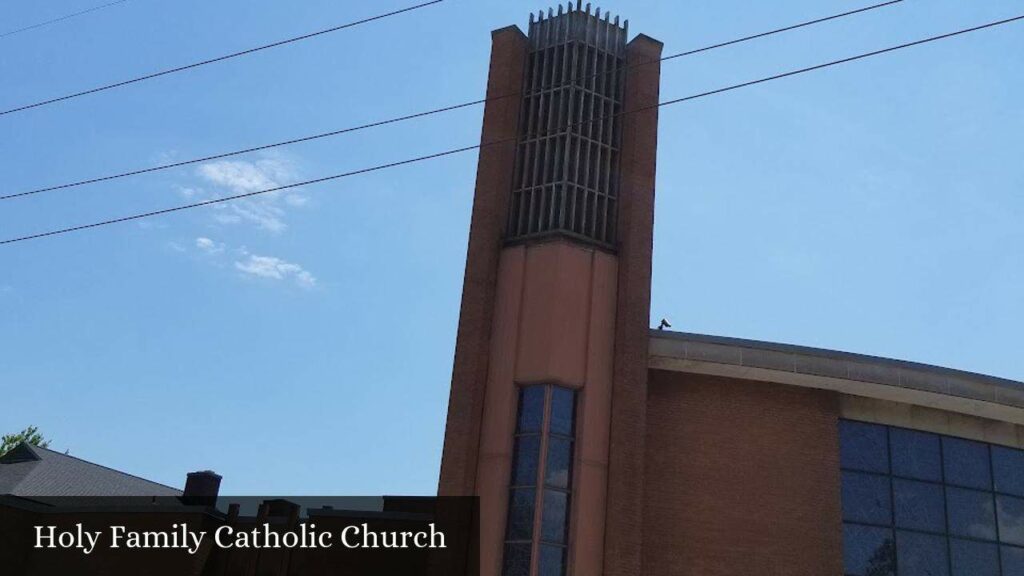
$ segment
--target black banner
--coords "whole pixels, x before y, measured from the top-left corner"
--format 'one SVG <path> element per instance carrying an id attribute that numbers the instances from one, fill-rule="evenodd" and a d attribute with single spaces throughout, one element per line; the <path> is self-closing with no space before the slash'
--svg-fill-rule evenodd
<path id="1" fill-rule="evenodd" d="M 30 497 L 0 496 L 0 573 L 9 576 L 316 576 L 320 575 L 343 576 L 478 576 L 477 498 L 389 497 L 218 497 L 214 500 L 198 501 L 175 497 Z"/>

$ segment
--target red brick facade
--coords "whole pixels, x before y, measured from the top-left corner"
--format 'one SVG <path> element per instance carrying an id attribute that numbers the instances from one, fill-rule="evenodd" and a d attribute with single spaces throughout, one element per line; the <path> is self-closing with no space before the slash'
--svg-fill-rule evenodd
<path id="1" fill-rule="evenodd" d="M 837 434 L 838 409 L 835 394 L 775 385 L 649 371 L 648 349 L 661 43 L 640 34 L 626 46 L 616 246 L 598 253 L 570 238 L 545 245 L 536 240 L 503 248 L 502 236 L 512 184 L 520 98 L 495 98 L 520 91 L 528 39 L 514 26 L 494 32 L 482 143 L 508 139 L 507 143 L 481 149 L 439 490 L 439 494 L 481 496 L 481 566 L 484 576 L 500 575 L 513 443 L 516 387 L 525 383 L 552 383 L 581 390 L 569 549 L 570 573 L 575 576 L 745 576 L 749 574 L 788 576 L 840 576 L 841 536 Z M 596 298 L 606 306 L 587 304 Z M 539 572 L 535 557 L 530 571 Z"/>
<path id="2" fill-rule="evenodd" d="M 627 73 L 621 181 L 621 206 L 619 216 L 619 268 L 610 439 L 604 574 L 611 576 L 629 576 L 641 573 L 641 537 L 642 519 L 644 415 L 646 410 L 647 334 L 649 323 L 654 211 L 658 108 L 662 43 L 641 34 L 627 46 Z"/>
<path id="3" fill-rule="evenodd" d="M 834 393 L 795 387 L 707 376 L 651 371 L 647 419 L 642 572 L 645 576 L 687 575 L 700 576 L 839 576 L 842 572 L 840 491 L 837 429 L 838 401 Z"/>
<path id="4" fill-rule="evenodd" d="M 438 495 L 468 495 L 474 493 L 478 451 L 494 310 L 499 257 L 515 159 L 515 138 L 517 133 L 520 99 L 516 97 L 521 89 L 527 39 L 518 28 L 511 26 L 493 32 L 491 58 L 480 149 L 465 273 Z"/>

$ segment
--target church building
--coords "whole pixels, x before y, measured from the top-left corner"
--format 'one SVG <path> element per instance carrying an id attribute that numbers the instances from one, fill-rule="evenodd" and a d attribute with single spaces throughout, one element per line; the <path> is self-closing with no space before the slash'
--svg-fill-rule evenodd
<path id="1" fill-rule="evenodd" d="M 479 160 L 438 494 L 475 495 L 480 499 L 481 576 L 1022 576 L 1024 566 L 1024 384 L 930 365 L 798 346 L 650 329 L 650 303 L 661 42 L 642 34 L 630 37 L 626 22 L 588 6 L 574 4 L 531 17 L 526 34 L 514 25 L 494 31 Z"/>

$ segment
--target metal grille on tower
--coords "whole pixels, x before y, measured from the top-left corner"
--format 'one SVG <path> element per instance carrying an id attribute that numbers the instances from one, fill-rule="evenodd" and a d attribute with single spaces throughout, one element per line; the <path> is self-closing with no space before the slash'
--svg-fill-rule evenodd
<path id="1" fill-rule="evenodd" d="M 592 14 L 590 5 L 570 4 L 565 12 L 560 4 L 557 14 L 550 10 L 535 20 L 531 13 L 529 29 L 530 52 L 525 72 L 516 166 L 507 231 L 507 241 L 517 241 L 554 233 L 573 237 L 611 248 L 615 246 L 622 102 L 628 20 L 620 27 L 618 16 L 612 20 L 609 13 L 601 14 L 600 7 Z"/>

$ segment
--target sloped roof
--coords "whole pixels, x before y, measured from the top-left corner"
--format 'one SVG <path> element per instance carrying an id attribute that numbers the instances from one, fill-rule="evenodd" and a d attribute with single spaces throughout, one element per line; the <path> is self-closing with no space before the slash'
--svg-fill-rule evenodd
<path id="1" fill-rule="evenodd" d="M 0 495 L 8 494 L 18 496 L 180 496 L 180 490 L 74 457 L 23 442 L 0 458 Z"/>

